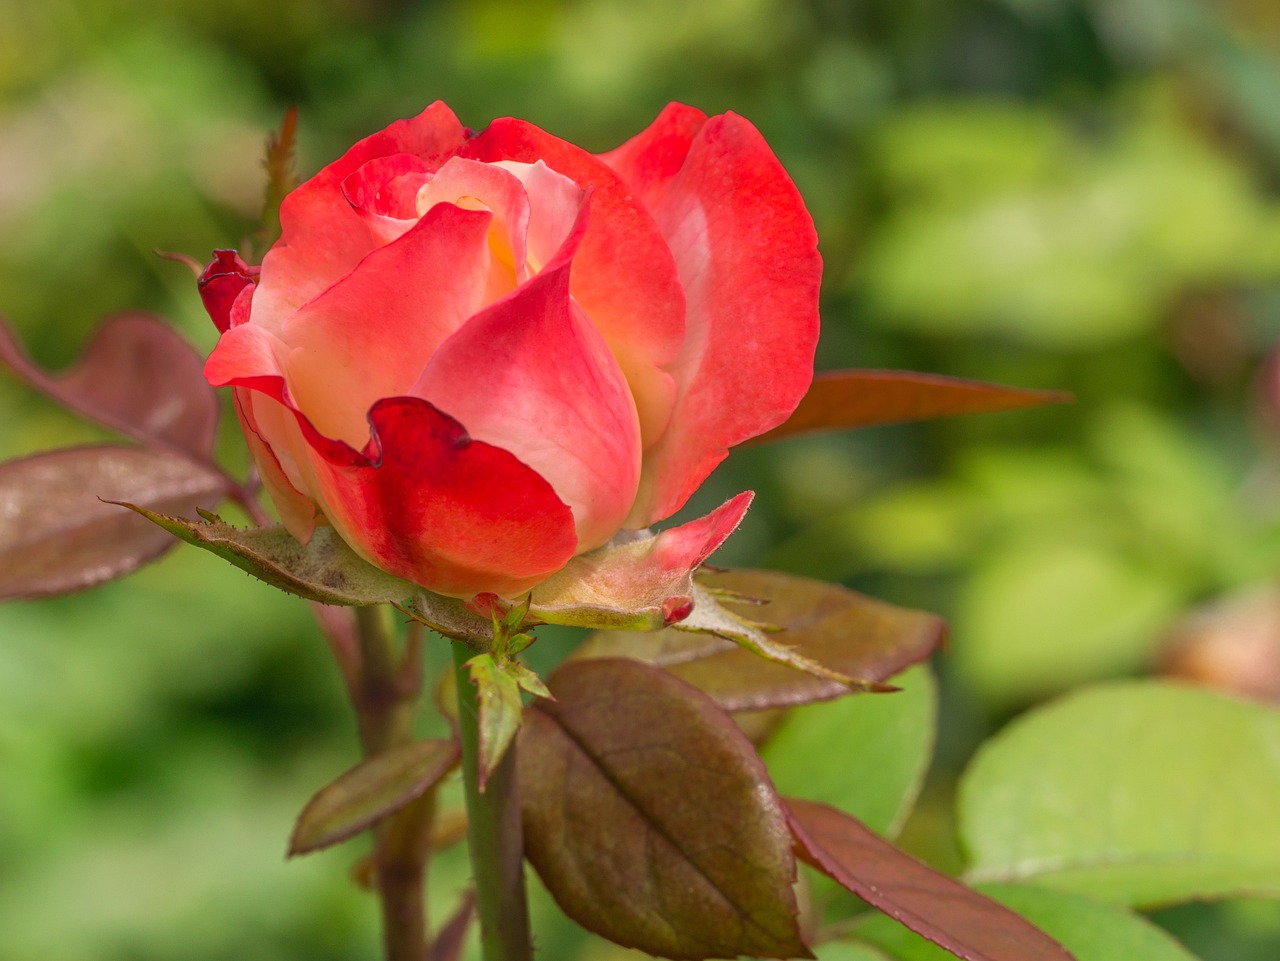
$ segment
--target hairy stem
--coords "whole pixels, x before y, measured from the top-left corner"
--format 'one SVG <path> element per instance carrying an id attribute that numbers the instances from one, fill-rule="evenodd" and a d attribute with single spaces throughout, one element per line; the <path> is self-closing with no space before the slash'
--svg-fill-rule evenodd
<path id="1" fill-rule="evenodd" d="M 385 961 L 426 961 L 425 875 L 434 807 L 434 792 L 430 791 L 380 823 L 375 830 L 374 879 L 382 913 Z M 354 699 L 362 748 L 367 758 L 412 740 L 413 722 L 421 691 L 420 637 L 413 638 L 402 661 L 383 607 L 356 608 L 360 671 Z"/>
<path id="2" fill-rule="evenodd" d="M 529 961 L 533 956 L 523 869 L 523 837 L 516 771 L 516 746 L 513 742 L 496 768 L 489 775 L 484 793 L 478 787 L 478 705 L 476 692 L 464 664 L 475 652 L 464 644 L 454 642 L 459 722 L 469 833 L 469 849 L 475 884 L 484 961 Z"/>

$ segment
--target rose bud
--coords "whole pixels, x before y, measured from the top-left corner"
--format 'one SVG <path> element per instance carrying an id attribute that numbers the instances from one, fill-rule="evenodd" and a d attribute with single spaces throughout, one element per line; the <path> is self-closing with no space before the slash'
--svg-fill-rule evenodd
<path id="1" fill-rule="evenodd" d="M 562 568 L 570 559 L 667 518 L 681 507 L 733 446 L 784 421 L 811 382 L 821 266 L 812 222 L 794 185 L 753 125 L 732 113 L 714 117 L 674 103 L 647 130 L 608 154 L 593 155 L 518 119 L 499 119 L 479 134 L 463 127 L 446 105 L 437 104 L 364 140 L 287 196 L 280 209 L 281 237 L 256 269 L 222 250 L 201 279 L 206 306 L 222 334 L 205 367 L 211 384 L 234 386 L 237 413 L 267 489 L 290 533 L 305 543 L 318 523 L 328 523 L 368 562 L 437 593 L 467 598 L 483 591 L 514 598 Z M 676 563 L 695 564 L 736 526 L 747 503 L 720 514 Z"/>

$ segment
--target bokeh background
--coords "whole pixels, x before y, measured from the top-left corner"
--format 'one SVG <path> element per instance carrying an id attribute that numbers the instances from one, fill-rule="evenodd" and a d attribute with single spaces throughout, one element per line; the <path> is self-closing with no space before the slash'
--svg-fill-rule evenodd
<path id="1" fill-rule="evenodd" d="M 934 768 L 903 842 L 945 869 L 959 865 L 947 821 L 953 780 L 977 744 L 1019 710 L 1092 678 L 1171 671 L 1273 698 L 1280 692 L 1280 362 L 1280 5 L 1262 0 L 488 0 L 424 3 L 391 0 L 0 0 L 0 308 L 42 363 L 65 365 L 104 315 L 140 308 L 162 313 L 204 352 L 215 340 L 187 270 L 152 253 L 234 246 L 253 228 L 262 199 L 261 141 L 291 103 L 301 110 L 300 169 L 309 174 L 358 138 L 441 97 L 476 129 L 498 115 L 522 116 L 593 150 L 607 150 L 646 125 L 669 99 L 744 114 L 758 125 L 797 181 L 817 222 L 826 269 L 820 366 L 904 367 L 1076 392 L 1075 406 L 806 439 L 736 452 L 689 508 L 697 512 L 748 486 L 760 492 L 751 515 L 719 559 L 830 579 L 950 618 L 952 646 L 938 661 L 942 718 Z M 0 608 L 0 960 L 21 961 L 373 959 L 375 905 L 349 881 L 352 847 L 286 864 L 282 854 L 293 816 L 310 793 L 358 754 L 338 680 L 301 604 L 187 548 L 123 582 L 70 598 Z M 1280 955 L 1280 914 L 1272 904 L 1242 901 L 1171 909 L 1155 916 L 1207 961 L 1272 961 Z M 0 376 L 0 457 L 102 436 Z M 539 901 L 544 958 L 606 958 L 599 943 L 575 941 Z M 432 910 L 446 912 L 465 870 L 458 851 L 442 857 Z"/>

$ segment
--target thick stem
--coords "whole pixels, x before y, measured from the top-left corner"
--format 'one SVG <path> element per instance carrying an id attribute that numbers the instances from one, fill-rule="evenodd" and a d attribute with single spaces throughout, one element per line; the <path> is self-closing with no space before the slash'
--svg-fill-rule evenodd
<path id="1" fill-rule="evenodd" d="M 435 793 L 429 792 L 380 823 L 376 829 L 374 851 L 375 887 L 380 901 L 383 924 L 384 955 L 387 961 L 424 961 L 426 953 L 425 877 Z M 413 721 L 421 689 L 420 663 L 416 646 L 421 640 L 416 637 L 403 663 L 382 607 L 356 608 L 361 669 L 355 700 L 360 738 L 365 756 L 372 756 L 412 740 Z"/>
<path id="2" fill-rule="evenodd" d="M 464 664 L 475 652 L 462 643 L 454 642 L 459 724 L 468 821 L 470 858 L 474 875 L 484 961 L 532 961 L 532 945 L 523 870 L 523 836 L 516 770 L 516 745 L 513 741 L 499 765 L 490 773 L 484 793 L 478 789 L 478 697 Z"/>

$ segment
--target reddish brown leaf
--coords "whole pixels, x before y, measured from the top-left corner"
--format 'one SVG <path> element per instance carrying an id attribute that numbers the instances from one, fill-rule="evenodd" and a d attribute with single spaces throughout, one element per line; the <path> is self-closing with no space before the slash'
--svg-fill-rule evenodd
<path id="1" fill-rule="evenodd" d="M 798 933 L 794 893 L 795 868 L 783 809 L 752 746 L 724 712 L 694 688 L 654 667 L 623 659 L 570 661 L 547 679 L 556 701 L 541 701 L 527 713 L 519 753 L 527 855 L 564 912 L 586 928 L 622 945 L 670 958 L 753 957 L 810 957 Z"/>
<path id="2" fill-rule="evenodd" d="M 180 455 L 162 451 L 104 445 L 72 448 L 43 453 L 0 465 L 0 599 L 39 597 L 71 592 L 127 574 L 177 543 L 173 536 L 142 517 L 104 501 L 126 497 L 164 511 L 192 513 L 197 506 L 214 506 L 226 496 L 226 478 Z"/>
<path id="3" fill-rule="evenodd" d="M 57 375 L 41 369 L 25 354 L 11 330 L 0 321 L 0 363 L 8 366 L 23 380 L 64 407 L 141 442 L 183 450 L 203 460 L 209 460 L 215 437 L 219 408 L 215 392 L 202 377 L 203 360 L 167 323 L 147 313 L 120 314 L 103 324 L 75 364 Z"/>
<path id="4" fill-rule="evenodd" d="M 749 618 L 785 629 L 768 637 L 809 659 L 845 675 L 869 682 L 881 682 L 930 655 L 945 637 L 945 623 L 933 614 L 897 607 L 836 585 L 779 572 L 739 570 L 700 576 L 702 586 L 727 593 L 720 602 L 734 605 L 733 594 L 770 601 L 763 605 L 736 604 Z M 710 695 L 725 710 L 740 711 L 792 706 L 835 698 L 852 692 L 847 685 L 765 660 L 726 641 L 671 629 L 653 634 L 598 632 L 584 643 L 574 657 L 625 656 L 653 662 Z"/>
<path id="5" fill-rule="evenodd" d="M 814 802 L 788 798 L 789 820 L 799 858 L 912 930 L 965 961 L 1075 961 L 1072 954 L 1025 919 L 991 899 L 907 855 L 851 817 L 834 808 Z"/>
<path id="6" fill-rule="evenodd" d="M 461 896 L 457 907 L 440 929 L 430 947 L 429 961 L 457 961 L 461 958 L 466 935 L 474 916 L 476 896 L 474 890 L 468 889 Z"/>
<path id="7" fill-rule="evenodd" d="M 1074 399 L 1068 392 L 1032 390 L 939 375 L 904 371 L 854 369 L 817 374 L 809 391 L 787 421 L 753 441 L 767 442 L 801 434 L 832 430 L 838 430 L 1070 402 Z"/>
<path id="8" fill-rule="evenodd" d="M 305 854 L 334 845 L 364 831 L 403 808 L 437 783 L 457 764 L 459 755 L 457 741 L 438 739 L 412 742 L 363 760 L 316 793 L 299 816 L 289 841 L 288 857 Z"/>

